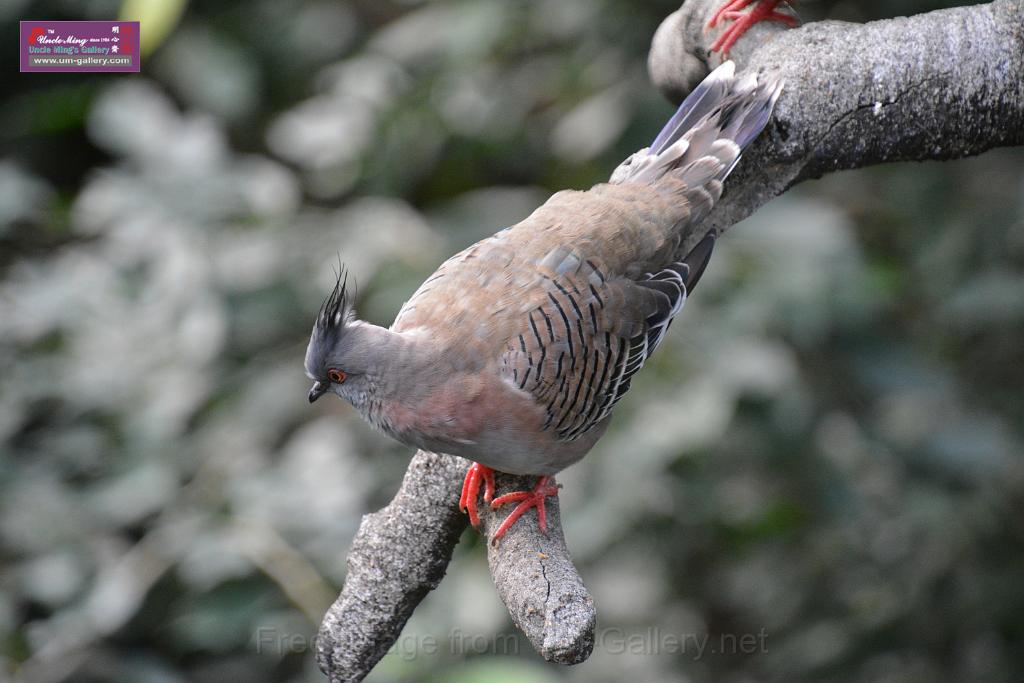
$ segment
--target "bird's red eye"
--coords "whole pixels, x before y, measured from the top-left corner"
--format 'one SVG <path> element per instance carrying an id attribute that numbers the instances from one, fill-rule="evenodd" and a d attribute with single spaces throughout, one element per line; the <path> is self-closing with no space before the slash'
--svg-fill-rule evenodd
<path id="1" fill-rule="evenodd" d="M 347 377 L 346 373 L 338 369 L 330 369 L 328 372 L 328 376 L 329 380 L 333 383 L 340 384 L 344 382 Z"/>

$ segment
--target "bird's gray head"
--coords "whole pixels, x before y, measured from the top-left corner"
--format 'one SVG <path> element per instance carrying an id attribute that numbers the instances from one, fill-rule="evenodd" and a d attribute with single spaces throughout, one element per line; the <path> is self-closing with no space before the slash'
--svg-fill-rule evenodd
<path id="1" fill-rule="evenodd" d="M 305 356 L 305 370 L 308 377 L 315 382 L 307 395 L 311 403 L 330 391 L 358 406 L 364 402 L 369 388 L 370 376 L 373 365 L 373 349 L 368 328 L 373 327 L 356 319 L 353 304 L 353 296 L 348 284 L 346 271 L 341 269 L 332 292 L 323 302 L 315 322 Z"/>

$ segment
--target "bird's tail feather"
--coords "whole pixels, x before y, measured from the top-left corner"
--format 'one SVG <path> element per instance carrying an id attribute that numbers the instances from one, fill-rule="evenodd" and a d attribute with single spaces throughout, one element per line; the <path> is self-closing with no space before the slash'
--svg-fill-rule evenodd
<path id="1" fill-rule="evenodd" d="M 782 81 L 770 79 L 759 80 L 753 73 L 737 79 L 734 63 L 729 60 L 713 71 L 691 92 L 648 149 L 638 152 L 617 168 L 610 182 L 617 183 L 632 182 L 653 183 L 669 174 L 686 185 L 687 200 L 692 192 L 711 196 L 693 196 L 694 200 L 716 201 L 721 190 L 721 183 L 732 170 L 744 148 L 751 143 L 766 125 L 782 88 Z"/>

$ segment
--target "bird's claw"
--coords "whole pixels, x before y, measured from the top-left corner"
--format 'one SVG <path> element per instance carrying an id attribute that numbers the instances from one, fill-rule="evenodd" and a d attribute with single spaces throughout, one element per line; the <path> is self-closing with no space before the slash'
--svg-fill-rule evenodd
<path id="1" fill-rule="evenodd" d="M 783 23 L 792 28 L 799 25 L 799 19 L 792 15 L 777 11 L 778 5 L 783 4 L 783 0 L 727 0 L 718 9 L 705 26 L 705 33 L 716 27 L 722 21 L 733 22 L 718 37 L 709 48 L 711 52 L 720 52 L 725 58 L 732 46 L 754 25 L 762 21 L 773 21 Z M 748 6 L 757 3 L 753 9 L 745 11 Z"/>
<path id="2" fill-rule="evenodd" d="M 531 508 L 537 508 L 538 524 L 541 531 L 546 534 L 546 515 L 545 498 L 556 495 L 561 486 L 555 483 L 552 476 L 541 476 L 531 491 L 516 491 L 494 498 L 495 488 L 494 469 L 475 462 L 466 472 L 459 501 L 459 509 L 468 515 L 472 525 L 477 528 L 480 523 L 477 501 L 482 480 L 484 484 L 484 501 L 494 510 L 509 503 L 518 502 L 516 507 L 501 524 L 492 536 L 492 543 L 496 543 L 523 514 Z"/>
<path id="3" fill-rule="evenodd" d="M 545 499 L 550 496 L 556 496 L 561 487 L 549 476 L 541 476 L 531 491 L 518 491 L 505 494 L 495 499 L 491 503 L 492 509 L 496 509 L 506 504 L 514 502 L 519 503 L 516 507 L 506 518 L 495 532 L 492 538 L 492 543 L 496 543 L 507 531 L 529 508 L 537 508 L 538 525 L 541 532 L 546 534 L 546 504 Z"/>
<path id="4" fill-rule="evenodd" d="M 477 501 L 481 480 L 484 482 L 484 503 L 491 503 L 495 491 L 494 474 L 493 469 L 479 463 L 474 463 L 467 471 L 464 481 L 459 503 L 459 508 L 463 513 L 468 513 L 471 524 L 475 527 L 479 526 L 480 520 L 477 508 Z"/>

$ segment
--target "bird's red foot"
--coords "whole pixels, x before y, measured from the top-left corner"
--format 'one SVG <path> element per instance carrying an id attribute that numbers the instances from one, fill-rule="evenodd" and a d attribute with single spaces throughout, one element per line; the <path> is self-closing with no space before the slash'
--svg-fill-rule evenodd
<path id="1" fill-rule="evenodd" d="M 721 21 L 732 21 L 731 25 L 723 31 L 710 47 L 711 52 L 720 51 L 723 56 L 727 56 L 729 51 L 742 35 L 754 25 L 762 21 L 774 21 L 783 23 L 792 28 L 799 25 L 799 19 L 792 15 L 775 10 L 784 0 L 727 0 L 715 13 L 707 24 L 707 29 L 714 28 Z M 748 11 L 743 11 L 746 7 L 756 2 L 756 7 Z"/>
<path id="2" fill-rule="evenodd" d="M 512 525 L 528 510 L 535 507 L 537 509 L 538 525 L 541 531 L 546 534 L 546 514 L 545 497 L 557 495 L 559 487 L 550 476 L 541 476 L 531 491 L 518 491 L 502 495 L 491 502 L 491 508 L 496 509 L 511 502 L 520 502 L 516 507 L 501 524 L 492 538 L 492 543 L 501 538 Z"/>
<path id="3" fill-rule="evenodd" d="M 495 489 L 493 469 L 475 462 L 467 471 L 464 481 L 459 504 L 460 510 L 468 513 L 472 526 L 479 526 L 480 521 L 477 509 L 477 500 L 482 479 L 485 485 L 484 496 L 485 503 L 491 503 Z"/>

